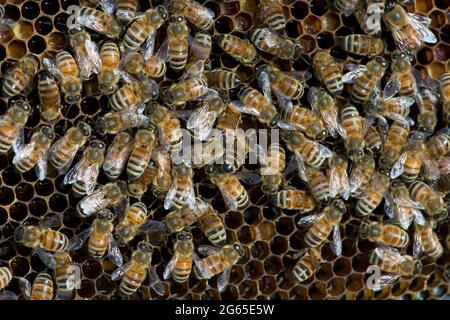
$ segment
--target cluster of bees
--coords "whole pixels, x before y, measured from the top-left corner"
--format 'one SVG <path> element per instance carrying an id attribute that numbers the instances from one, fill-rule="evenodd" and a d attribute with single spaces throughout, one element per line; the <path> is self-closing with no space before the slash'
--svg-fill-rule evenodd
<path id="1" fill-rule="evenodd" d="M 221 217 L 212 205 L 195 192 L 193 175 L 202 171 L 217 188 L 229 210 L 240 210 L 250 205 L 246 185 L 260 184 L 261 192 L 277 207 L 298 212 L 298 227 L 308 227 L 304 240 L 305 248 L 294 255 L 297 262 L 292 271 L 292 281 L 304 282 L 314 274 L 321 262 L 320 248 L 333 233 L 331 247 L 338 257 L 342 251 L 340 224 L 350 198 L 356 202 L 353 212 L 360 220 L 360 237 L 377 243 L 370 260 L 384 272 L 376 290 L 391 284 L 402 276 L 413 276 L 421 272 L 421 257 L 425 255 L 438 260 L 445 248 L 433 229 L 448 217 L 445 196 L 450 189 L 450 139 L 448 128 L 450 101 L 450 73 L 445 73 L 437 80 L 422 75 L 410 65 L 414 52 L 424 44 L 437 42 L 433 32 L 428 29 L 431 19 L 407 12 L 405 1 L 391 2 L 380 0 L 335 0 L 333 7 L 343 15 L 355 15 L 364 33 L 336 38 L 338 43 L 345 51 L 365 58 L 366 64 L 340 63 L 326 51 L 319 50 L 308 60 L 301 44 L 285 37 L 286 18 L 281 0 L 260 0 L 257 9 L 263 25 L 250 31 L 246 40 L 230 34 L 212 36 L 209 31 L 214 23 L 214 12 L 194 0 L 170 0 L 139 13 L 137 0 L 103 1 L 80 7 L 68 21 L 70 50 L 40 59 L 30 53 L 6 70 L 1 87 L 2 96 L 9 99 L 9 108 L 0 118 L 0 153 L 14 152 L 12 163 L 20 173 L 35 169 L 39 181 L 50 175 L 64 175 L 64 183 L 72 186 L 73 195 L 79 199 L 75 213 L 84 220 L 94 216 L 90 227 L 72 238 L 52 229 L 61 223 L 61 215 L 48 216 L 40 225 L 22 225 L 16 228 L 13 239 L 2 239 L 31 248 L 54 274 L 56 290 L 50 272 L 39 272 L 32 285 L 22 277 L 19 282 L 24 297 L 28 299 L 70 299 L 76 285 L 76 267 L 69 253 L 81 249 L 86 242 L 91 259 L 101 259 L 106 255 L 117 267 L 110 278 L 121 279 L 119 293 L 127 297 L 138 290 L 146 277 L 156 293 L 165 295 L 165 287 L 151 263 L 153 247 L 148 239 L 157 231 L 176 237 L 173 257 L 164 269 L 163 278 L 183 283 L 194 273 L 198 279 L 209 279 L 218 274 L 217 287 L 221 291 L 226 288 L 233 267 L 245 254 L 244 246 L 237 242 L 230 243 Z M 260 173 L 242 169 L 246 157 L 225 153 L 208 153 L 211 131 L 218 128 L 225 136 L 242 125 L 243 119 L 256 120 L 262 127 L 280 130 L 281 142 L 259 150 Z M 97 78 L 99 94 L 108 95 L 110 111 L 95 119 L 80 120 L 59 138 L 51 127 L 61 116 L 62 97 L 67 104 L 77 103 L 82 97 L 83 81 Z M 214 43 L 240 64 L 254 67 L 255 86 L 243 85 L 237 73 L 226 69 L 211 69 L 210 56 Z M 183 152 L 183 126 L 204 145 L 201 165 L 173 162 L 173 156 Z M 41 119 L 46 123 L 26 137 L 24 127 L 32 110 L 24 96 L 36 77 Z M 260 51 L 286 61 L 307 61 L 312 72 L 279 69 L 262 61 Z M 164 204 L 167 214 L 162 221 L 153 220 L 146 204 L 140 201 L 145 192 Z M 125 264 L 120 248 L 142 234 L 147 238 L 141 241 Z M 198 226 L 211 244 L 195 248 L 191 228 Z M 7 287 L 14 274 L 3 265 L 0 269 L 0 289 Z M 157 81 L 163 77 L 168 69 L 181 74 L 180 79 L 160 86 Z M 386 54 L 384 32 L 390 32 L 397 46 L 394 52 Z M 305 84 L 312 75 L 321 82 L 321 86 L 305 88 Z M 372 213 L 383 202 L 387 219 Z M 236 139 L 247 155 L 251 148 L 249 141 Z M 102 169 L 110 183 L 99 185 L 97 180 Z M 156 52 L 157 35 L 165 30 L 166 36 Z M 306 92 L 309 105 L 295 104 Z M 304 188 L 295 188 L 290 182 L 299 178 Z M 103 35 L 97 43 L 91 39 L 91 32 Z M 3 297 L 16 298 L 15 294 L 4 289 Z M 350 95 L 345 99 L 344 84 L 350 86 Z M 411 108 L 418 112 L 415 120 L 409 116 Z M 223 166 L 213 161 L 225 157 Z M 414 240 L 407 234 L 413 227 Z M 412 243 L 412 256 L 406 253 Z"/>

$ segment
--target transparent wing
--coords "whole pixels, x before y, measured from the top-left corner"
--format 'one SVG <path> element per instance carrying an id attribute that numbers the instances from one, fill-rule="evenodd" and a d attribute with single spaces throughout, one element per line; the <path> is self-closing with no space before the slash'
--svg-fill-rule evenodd
<path id="1" fill-rule="evenodd" d="M 335 161 L 331 161 L 333 162 L 330 165 L 330 173 L 329 182 L 330 190 L 330 194 L 333 198 L 338 195 L 341 189 L 341 185 L 340 180 L 338 173 L 338 171 L 335 164 Z"/>
<path id="2" fill-rule="evenodd" d="M 12 146 L 15 153 L 17 153 L 23 148 L 25 141 L 25 136 L 23 128 L 19 133 L 17 137 L 13 140 L 13 142 Z"/>
<path id="3" fill-rule="evenodd" d="M 35 168 L 36 174 L 38 178 L 39 181 L 41 181 L 45 179 L 47 172 L 48 156 L 48 152 L 42 152 L 38 160 L 37 164 Z"/>
<path id="4" fill-rule="evenodd" d="M 169 262 L 166 267 L 164 271 L 163 276 L 164 279 L 168 279 L 171 276 L 175 266 L 178 260 L 179 256 L 177 253 L 174 253 L 174 254 Z"/>
<path id="5" fill-rule="evenodd" d="M 47 71 L 53 75 L 58 81 L 60 81 L 62 80 L 62 76 L 60 71 L 58 67 L 56 65 L 53 59 L 47 58 L 49 57 L 44 57 L 42 61 L 43 61 L 43 64 Z"/>
<path id="6" fill-rule="evenodd" d="M 81 200 L 79 204 L 84 213 L 93 213 L 105 206 L 105 198 L 106 190 L 105 188 L 101 188 L 91 195 L 86 197 Z"/>
<path id="7" fill-rule="evenodd" d="M 268 103 L 272 104 L 271 92 L 269 76 L 268 75 L 266 72 L 261 72 L 258 79 L 258 84 L 262 91 L 265 98 Z"/>
<path id="8" fill-rule="evenodd" d="M 223 292 L 226 288 L 230 279 L 231 271 L 231 267 L 228 267 L 224 269 L 223 273 L 219 276 L 217 280 L 217 284 L 219 292 Z"/>
<path id="9" fill-rule="evenodd" d="M 209 273 L 209 272 L 205 265 L 198 255 L 194 252 L 193 251 L 192 259 L 193 257 L 193 262 L 202 277 L 207 277 L 204 275 L 208 275 Z"/>
<path id="10" fill-rule="evenodd" d="M 169 209 L 173 206 L 173 200 L 176 194 L 178 186 L 178 181 L 176 175 L 172 180 L 172 184 L 166 195 L 164 203 L 164 207 L 167 211 Z"/>
<path id="11" fill-rule="evenodd" d="M 238 208 L 238 201 L 231 195 L 230 190 L 226 189 L 226 187 L 221 185 L 219 185 L 217 186 L 224 200 L 224 201 L 229 208 L 231 210 L 236 211 Z"/>
<path id="12" fill-rule="evenodd" d="M 402 263 L 405 259 L 398 250 L 392 247 L 384 246 L 380 246 L 375 249 L 375 252 L 379 258 L 385 261 L 396 265 Z"/>
<path id="13" fill-rule="evenodd" d="M 388 99 L 389 99 L 395 96 L 400 90 L 400 85 L 395 74 L 393 74 L 388 81 L 383 91 L 383 98 Z"/>
<path id="14" fill-rule="evenodd" d="M 128 270 L 131 267 L 132 263 L 131 261 L 125 264 L 124 264 L 118 268 L 113 272 L 111 276 L 111 280 L 114 281 L 121 278 Z"/>
<path id="15" fill-rule="evenodd" d="M 239 172 L 235 174 L 238 179 L 242 181 L 248 185 L 253 185 L 257 184 L 261 182 L 261 177 L 259 174 L 252 172 Z"/>
<path id="16" fill-rule="evenodd" d="M 18 298 L 16 294 L 11 291 L 4 289 L 0 294 L 0 301 L 7 300 L 17 300 Z"/>
<path id="17" fill-rule="evenodd" d="M 423 174 L 425 179 L 433 183 L 436 183 L 440 176 L 440 170 L 437 164 L 433 160 L 429 159 L 424 159 L 423 162 L 423 170 L 424 168 Z"/>
<path id="18" fill-rule="evenodd" d="M 333 240 L 331 248 L 335 255 L 340 256 L 342 252 L 342 241 L 339 224 L 336 224 L 333 228 Z"/>
<path id="19" fill-rule="evenodd" d="M 404 170 L 404 165 L 408 157 L 408 153 L 404 152 L 399 158 L 392 168 L 391 171 L 390 175 L 391 179 L 394 179 L 398 177 L 403 174 Z"/>
<path id="20" fill-rule="evenodd" d="M 132 143 L 127 147 L 123 147 L 118 144 L 113 144 L 108 150 L 103 163 L 102 167 L 104 171 L 112 171 L 116 172 L 120 169 L 123 169 L 130 153 L 132 149 Z"/>
<path id="21" fill-rule="evenodd" d="M 14 165 L 30 157 L 31 155 L 35 150 L 35 142 L 33 141 L 23 146 L 22 147 L 22 148 L 18 150 L 17 151 L 12 161 Z"/>
<path id="22" fill-rule="evenodd" d="M 81 174 L 81 170 L 83 169 L 83 159 L 77 163 L 72 169 L 68 171 L 63 181 L 64 184 L 72 184 L 76 182 Z"/>
<path id="23" fill-rule="evenodd" d="M 88 14 L 80 15 L 78 14 L 76 19 L 78 23 L 87 28 L 99 33 L 108 35 L 110 32 L 106 24 L 104 24 L 101 18 L 101 16 L 92 14 Z"/>
<path id="24" fill-rule="evenodd" d="M 117 1 L 118 0 L 100 0 L 98 1 L 103 11 L 109 15 L 111 15 L 116 11 Z"/>
<path id="25" fill-rule="evenodd" d="M 53 255 L 52 254 L 45 251 L 41 248 L 36 248 L 35 251 L 36 253 L 44 264 L 45 265 L 50 269 L 53 270 L 56 268 L 56 261 Z"/>
<path id="26" fill-rule="evenodd" d="M 414 201 L 408 198 L 402 197 L 398 197 L 394 199 L 394 201 L 397 205 L 405 207 L 418 209 L 420 210 L 424 209 L 424 206 L 418 202 L 416 201 Z"/>
<path id="27" fill-rule="evenodd" d="M 306 182 L 308 181 L 308 178 L 306 172 L 306 165 L 304 162 L 303 158 L 299 155 L 295 155 L 295 159 L 296 163 L 297 171 L 300 178 L 301 179 Z"/>
<path id="28" fill-rule="evenodd" d="M 142 233 L 151 233 L 165 231 L 165 224 L 160 221 L 159 221 L 148 219 L 149 220 L 145 221 L 143 225 L 139 227 L 139 232 Z"/>
<path id="29" fill-rule="evenodd" d="M 384 210 L 387 215 L 390 219 L 394 219 L 396 215 L 395 212 L 395 204 L 391 194 L 389 193 L 388 192 L 385 196 L 385 199 Z"/>
<path id="30" fill-rule="evenodd" d="M 31 290 L 32 290 L 30 281 L 24 278 L 20 278 L 19 281 L 19 287 L 21 292 L 25 299 L 30 300 L 31 298 Z"/>
<path id="31" fill-rule="evenodd" d="M 308 226 L 314 223 L 323 217 L 325 213 L 323 212 L 320 213 L 311 215 L 310 215 L 300 218 L 298 222 L 297 223 L 298 226 Z"/>
<path id="32" fill-rule="evenodd" d="M 250 108 L 245 105 L 239 101 L 235 100 L 230 103 L 229 106 L 230 107 L 234 110 L 236 110 L 243 113 L 253 115 L 257 117 L 261 116 L 260 115 L 260 112 L 257 110 L 253 108 Z"/>
<path id="33" fill-rule="evenodd" d="M 330 158 L 333 156 L 333 152 L 328 148 L 317 142 L 310 140 L 306 138 L 318 151 L 320 155 L 321 156 L 325 158 Z"/>
<path id="34" fill-rule="evenodd" d="M 212 255 L 219 252 L 220 250 L 221 249 L 210 245 L 200 245 L 198 248 L 199 253 L 205 256 L 207 256 Z"/>
<path id="35" fill-rule="evenodd" d="M 60 226 L 61 226 L 61 220 L 62 214 L 53 214 L 43 219 L 42 223 L 40 224 L 42 228 L 56 228 Z"/>
<path id="36" fill-rule="evenodd" d="M 341 180 L 341 184 L 342 190 L 341 194 L 344 200 L 348 200 L 350 195 L 350 186 L 348 174 L 346 170 L 342 172 L 340 176 Z"/>
<path id="37" fill-rule="evenodd" d="M 382 276 L 381 274 L 379 281 L 374 285 L 373 290 L 375 291 L 379 291 L 388 286 L 396 282 L 400 277 L 400 275 L 392 274 L 383 274 Z"/>
<path id="38" fill-rule="evenodd" d="M 422 226 L 425 226 L 426 224 L 427 223 L 425 218 L 421 211 L 417 209 L 412 209 L 414 220 L 415 223 Z"/>
<path id="39" fill-rule="evenodd" d="M 211 112 L 209 106 L 205 102 L 205 105 L 197 109 L 192 113 L 187 122 L 186 128 L 194 130 L 197 134 L 198 138 L 203 141 L 207 139 L 211 133 L 211 131 L 217 118 L 218 114 L 217 112 Z"/>
<path id="40" fill-rule="evenodd" d="M 416 259 L 417 258 L 423 253 L 424 249 L 421 236 L 420 235 L 417 231 L 414 233 L 413 246 L 413 255 Z"/>
<path id="41" fill-rule="evenodd" d="M 164 285 L 160 280 L 155 270 L 156 267 L 152 267 L 150 265 L 148 269 L 149 283 L 150 286 L 158 295 L 163 296 L 165 293 L 165 289 Z"/>
<path id="42" fill-rule="evenodd" d="M 366 72 L 367 72 L 367 67 L 364 65 L 355 65 L 355 66 L 353 69 L 342 76 L 342 79 L 344 83 L 353 83 L 362 75 Z M 345 63 L 344 66 L 346 66 Z"/>
<path id="43" fill-rule="evenodd" d="M 73 251 L 78 250 L 82 247 L 93 231 L 93 228 L 91 227 L 87 229 L 76 235 L 71 239 L 69 241 L 69 245 L 68 247 L 69 251 Z"/>
<path id="44" fill-rule="evenodd" d="M 427 17 L 420 15 L 409 13 L 408 14 L 411 26 L 420 33 L 421 37 L 422 40 L 427 43 L 436 43 L 437 39 L 433 32 L 427 27 L 431 24 L 431 19 Z"/>
<path id="45" fill-rule="evenodd" d="M 303 126 L 299 124 L 290 122 L 291 121 L 280 120 L 277 122 L 277 126 L 282 129 L 287 130 L 296 131 L 294 130 L 299 130 L 303 132 L 306 132 L 306 128 Z"/>
<path id="46" fill-rule="evenodd" d="M 156 30 L 155 30 L 151 32 L 142 46 L 144 60 L 146 61 L 150 59 L 154 52 L 154 49 L 156 37 Z"/>
<path id="47" fill-rule="evenodd" d="M 165 38 L 165 39 L 158 50 L 156 56 L 160 58 L 164 61 L 167 62 L 169 59 L 168 48 L 169 50 L 168 41 L 168 37 Z"/>
<path id="48" fill-rule="evenodd" d="M 123 258 L 120 250 L 114 240 L 114 238 L 112 234 L 110 234 L 109 237 L 109 241 L 108 256 L 111 262 L 115 264 L 115 265 L 119 267 L 123 265 Z"/>
<path id="49" fill-rule="evenodd" d="M 65 174 L 72 164 L 76 154 L 78 150 L 78 148 L 71 148 L 67 153 L 69 159 L 65 165 L 59 169 L 58 170 L 59 175 Z M 49 150 L 49 156 L 50 158 L 54 155 L 56 151 L 60 149 L 63 143 L 63 139 L 59 140 L 53 144 Z"/>
<path id="50" fill-rule="evenodd" d="M 99 50 L 96 44 L 91 40 L 86 40 L 85 44 L 85 48 L 87 53 L 89 64 L 92 64 L 97 72 L 98 72 L 102 69 L 102 65 L 100 57 Z"/>

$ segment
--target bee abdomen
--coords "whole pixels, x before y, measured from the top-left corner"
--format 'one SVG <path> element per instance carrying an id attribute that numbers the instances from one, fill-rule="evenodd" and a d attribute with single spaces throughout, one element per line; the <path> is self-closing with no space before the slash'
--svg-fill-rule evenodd
<path id="1" fill-rule="evenodd" d="M 53 251 L 65 251 L 68 247 L 69 240 L 68 239 L 66 235 L 60 232 L 52 230 L 51 231 L 50 229 L 43 232 L 42 233 L 41 244 L 46 250 Z"/>
<path id="2" fill-rule="evenodd" d="M 77 180 L 72 186 L 72 191 L 75 197 L 82 197 L 87 194 L 86 185 L 83 181 L 81 181 Z"/>
<path id="3" fill-rule="evenodd" d="M 9 268 L 5 267 L 0 267 L 0 290 L 4 288 L 8 285 L 12 278 L 12 274 Z"/>
<path id="4" fill-rule="evenodd" d="M 313 275 L 312 267 L 310 264 L 303 261 L 299 261 L 294 268 L 292 273 L 297 280 L 297 281 L 302 282 L 308 279 Z"/>
<path id="5" fill-rule="evenodd" d="M 372 191 L 368 191 L 364 194 L 362 198 L 357 201 L 356 208 L 356 212 L 361 216 L 366 216 L 370 214 L 380 203 L 381 202 L 381 198 L 376 192 Z"/>
<path id="6" fill-rule="evenodd" d="M 53 281 L 50 275 L 44 272 L 42 272 L 37 275 L 32 287 L 32 292 L 31 299 L 34 300 L 52 300 L 53 296 Z"/>
<path id="7" fill-rule="evenodd" d="M 177 282 L 181 283 L 187 280 L 188 280 L 191 271 L 192 263 L 192 259 L 188 257 L 179 257 L 178 260 L 173 272 L 173 279 Z"/>
<path id="8" fill-rule="evenodd" d="M 146 269 L 135 268 L 133 266 L 125 275 L 121 282 L 120 287 L 120 293 L 127 296 L 132 294 L 137 291 L 140 287 L 146 276 Z"/>

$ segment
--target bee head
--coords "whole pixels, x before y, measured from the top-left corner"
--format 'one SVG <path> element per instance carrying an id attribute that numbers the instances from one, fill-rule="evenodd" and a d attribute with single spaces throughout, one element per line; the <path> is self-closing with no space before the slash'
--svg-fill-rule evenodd
<path id="1" fill-rule="evenodd" d="M 349 149 L 347 153 L 348 158 L 355 162 L 359 160 L 364 154 L 363 150 L 361 149 Z"/>
<path id="2" fill-rule="evenodd" d="M 236 243 L 232 245 L 234 246 L 233 247 L 236 252 L 237 250 L 237 252 L 241 258 L 245 256 L 245 252 L 241 244 L 237 243 Z"/>
<path id="3" fill-rule="evenodd" d="M 159 5 L 156 9 L 158 13 L 162 20 L 166 21 L 168 19 L 169 15 L 169 13 L 167 9 L 163 6 Z"/>
<path id="4" fill-rule="evenodd" d="M 117 90 L 118 86 L 117 84 L 101 83 L 99 83 L 99 89 L 103 94 L 108 95 L 112 94 Z M 109 74 L 113 74 L 111 73 L 106 73 Z"/>
<path id="5" fill-rule="evenodd" d="M 359 236 L 363 239 L 367 239 L 369 237 L 370 229 L 371 229 L 370 224 L 366 221 L 365 221 L 360 225 L 359 232 Z"/>
<path id="6" fill-rule="evenodd" d="M 149 241 L 142 241 L 138 244 L 137 248 L 142 251 L 149 253 L 151 253 L 153 252 L 153 248 Z"/>
<path id="7" fill-rule="evenodd" d="M 92 128 L 86 123 L 82 121 L 81 121 L 77 123 L 77 126 L 81 131 L 84 137 L 89 138 L 92 132 Z"/>

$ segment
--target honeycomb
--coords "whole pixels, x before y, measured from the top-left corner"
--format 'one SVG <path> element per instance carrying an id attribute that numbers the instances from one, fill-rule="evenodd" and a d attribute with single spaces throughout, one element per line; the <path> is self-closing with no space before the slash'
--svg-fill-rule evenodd
<path id="1" fill-rule="evenodd" d="M 198 280 L 191 276 L 189 281 L 182 285 L 175 283 L 172 279 L 164 281 L 166 294 L 159 297 L 148 285 L 148 279 L 130 299 L 291 299 L 438 299 L 450 294 L 448 268 L 450 264 L 450 253 L 447 249 L 442 257 L 435 263 L 424 258 L 422 273 L 412 279 L 403 278 L 397 283 L 378 292 L 373 292 L 366 287 L 365 282 L 368 276 L 365 272 L 369 264 L 369 252 L 375 248 L 375 244 L 358 237 L 359 219 L 354 218 L 350 206 L 341 223 L 343 238 L 343 256 L 336 257 L 331 251 L 328 240 L 321 248 L 323 261 L 314 276 L 303 283 L 297 283 L 288 275 L 295 264 L 292 254 L 303 248 L 303 240 L 306 229 L 297 227 L 298 214 L 294 211 L 275 208 L 268 199 L 262 198 L 258 185 L 249 189 L 250 205 L 242 211 L 228 211 L 218 191 L 197 174 L 195 180 L 197 192 L 217 209 L 224 221 L 229 241 L 238 241 L 244 245 L 246 253 L 233 269 L 228 287 L 223 293 L 217 290 L 216 277 L 209 281 Z M 34 171 L 21 174 L 12 167 L 12 151 L 0 156 L 0 228 L 2 237 L 11 237 L 18 224 L 38 224 L 42 218 L 52 213 L 64 213 L 64 218 L 59 230 L 70 238 L 89 226 L 90 220 L 82 220 L 73 215 L 77 201 L 63 183 L 63 176 L 38 181 Z M 69 5 L 79 5 L 78 0 L 48 0 L 38 1 L 6 0 L 1 2 L 5 9 L 5 16 L 17 22 L 12 33 L 2 36 L 0 55 L 2 75 L 10 65 L 30 52 L 41 58 L 47 52 L 54 54 L 68 47 L 66 20 L 69 15 L 66 11 Z M 348 54 L 336 45 L 335 36 L 362 33 L 355 18 L 338 14 L 326 0 L 284 0 L 284 8 L 287 19 L 286 36 L 301 43 L 305 49 L 305 58 L 311 57 L 318 48 L 328 50 L 339 62 L 349 58 L 356 61 L 360 58 Z M 415 67 L 424 73 L 436 78 L 450 68 L 450 25 L 449 2 L 445 0 L 417 0 L 407 10 L 424 14 L 432 19 L 431 29 L 439 40 L 437 44 L 423 46 L 415 55 Z M 121 299 L 118 293 L 118 282 L 111 281 L 110 276 L 115 267 L 106 259 L 97 261 L 89 258 L 86 248 L 71 253 L 73 261 L 82 268 L 82 282 L 73 299 Z M 214 34 L 230 33 L 245 38 L 249 30 L 261 23 L 256 16 L 257 0 L 225 1 L 208 1 L 198 1 L 215 12 Z M 74 105 L 62 104 L 62 116 L 53 126 L 57 134 L 61 135 L 79 119 L 87 119 L 92 123 L 108 110 L 107 96 L 99 96 L 95 83 L 85 82 L 82 101 Z M 15 276 L 7 288 L 20 295 L 19 277 L 31 280 L 46 267 L 31 249 L 7 241 L 0 244 L 0 266 L 9 266 Z M 240 64 L 214 45 L 211 59 L 212 67 L 223 67 L 236 71 L 243 83 L 255 84 L 254 69 Z M 163 270 L 173 254 L 173 237 L 149 239 L 155 247 L 152 264 L 157 266 L 157 273 L 162 278 Z M 26 97 L 34 109 L 26 125 L 27 132 L 41 124 L 37 91 L 33 90 Z M 279 60 L 261 52 L 262 60 L 274 64 L 284 70 L 305 70 L 309 67 L 301 60 L 293 62 Z M 153 218 L 159 220 L 167 214 L 159 202 L 153 205 Z M 448 218 L 436 231 L 442 240 L 450 233 Z M 128 257 L 142 237 L 138 237 L 121 250 L 124 257 Z M 203 234 L 197 229 L 192 229 L 197 245 L 208 243 Z M 175 80 L 180 76 L 169 69 L 161 84 Z M 155 201 L 148 192 L 141 200 L 148 206 Z M 7 99 L 1 98 L 0 103 L 0 115 L 7 109 Z M 142 0 L 140 4 L 141 12 L 149 8 L 151 2 Z M 394 49 L 392 38 L 387 37 L 388 52 Z M 107 183 L 107 179 L 101 171 L 99 183 Z M 306 85 L 318 85 L 313 77 Z M 306 93 L 300 102 L 307 104 Z M 384 213 L 376 212 L 375 216 L 381 217 Z"/>

